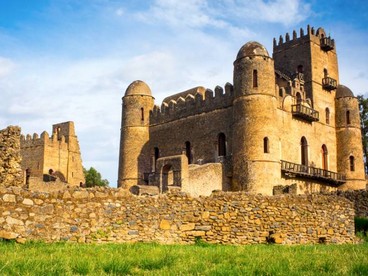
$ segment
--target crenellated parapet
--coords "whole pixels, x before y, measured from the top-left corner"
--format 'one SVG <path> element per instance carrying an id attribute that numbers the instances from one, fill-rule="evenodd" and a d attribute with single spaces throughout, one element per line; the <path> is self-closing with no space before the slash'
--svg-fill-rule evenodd
<path id="1" fill-rule="evenodd" d="M 292 35 L 286 32 L 285 36 L 280 35 L 278 41 L 275 37 L 273 40 L 273 53 L 277 52 L 282 51 L 294 45 L 301 44 L 308 41 L 311 41 L 319 45 L 325 51 L 333 50 L 335 47 L 334 39 L 331 39 L 330 36 L 327 36 L 323 28 L 319 28 L 316 30 L 308 24 L 306 31 L 301 27 L 298 35 L 297 31 L 293 30 Z"/>
<path id="2" fill-rule="evenodd" d="M 56 132 L 49 136 L 48 132 L 44 131 L 39 136 L 36 132 L 32 135 L 29 134 L 20 136 L 21 146 L 21 148 L 26 149 L 24 148 L 41 147 L 47 146 L 52 147 L 56 146 L 62 149 L 66 149 L 68 148 L 68 144 L 64 135 L 58 135 Z"/>
<path id="3" fill-rule="evenodd" d="M 226 83 L 224 88 L 217 86 L 215 87 L 214 91 L 201 87 L 197 87 L 171 96 L 164 99 L 160 107 L 155 105 L 150 115 L 150 124 L 152 125 L 159 124 L 176 120 L 197 114 L 209 112 L 228 107 L 232 105 L 234 93 L 233 92 L 233 85 L 229 83 Z"/>

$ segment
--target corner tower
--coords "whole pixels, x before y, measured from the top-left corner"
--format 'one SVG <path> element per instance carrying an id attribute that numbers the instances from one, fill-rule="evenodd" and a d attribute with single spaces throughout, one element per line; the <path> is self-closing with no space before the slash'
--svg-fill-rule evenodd
<path id="1" fill-rule="evenodd" d="M 149 139 L 149 116 L 154 104 L 154 99 L 152 96 L 151 91 L 147 84 L 142 81 L 137 80 L 129 85 L 122 100 L 122 111 L 121 134 L 118 179 L 118 187 L 129 189 L 131 186 L 139 184 L 144 184 L 144 172 L 149 170 L 149 152 L 145 152 L 145 146 Z"/>
<path id="2" fill-rule="evenodd" d="M 275 78 L 274 63 L 272 59 L 265 48 L 257 42 L 248 42 L 240 49 L 234 64 L 234 90 L 233 113 L 234 126 L 233 131 L 233 190 L 243 190 L 255 193 L 272 194 L 272 187 L 278 183 L 280 179 L 280 146 L 278 129 L 274 121 L 276 117 L 277 101 L 275 94 Z"/>
<path id="3" fill-rule="evenodd" d="M 337 151 L 337 168 L 338 172 L 346 175 L 346 183 L 341 189 L 365 189 L 366 185 L 363 158 L 362 139 L 361 135 L 360 120 L 358 101 L 356 97 L 354 97 L 353 92 L 347 87 L 339 84 L 336 94 L 336 129 Z"/>

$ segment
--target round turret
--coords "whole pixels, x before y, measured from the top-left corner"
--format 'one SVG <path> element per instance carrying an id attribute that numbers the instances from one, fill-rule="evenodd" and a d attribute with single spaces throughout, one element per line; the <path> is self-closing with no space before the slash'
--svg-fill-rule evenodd
<path id="1" fill-rule="evenodd" d="M 275 96 L 275 81 L 274 64 L 273 59 L 269 56 L 268 52 L 264 46 L 257 42 L 251 41 L 242 46 L 237 55 L 237 57 L 234 63 L 234 88 L 235 98 L 243 95 L 256 94 L 267 94 Z"/>
<path id="2" fill-rule="evenodd" d="M 145 184 L 144 179 L 144 173 L 150 170 L 149 158 L 142 158 L 146 155 L 149 155 L 148 149 L 144 148 L 149 140 L 149 117 L 154 105 L 154 99 L 148 85 L 142 81 L 138 80 L 131 83 L 126 90 L 125 95 L 122 99 L 123 104 L 122 113 L 121 131 L 120 152 L 119 168 L 118 183 L 118 187 L 123 187 L 127 189 L 134 185 L 141 184 Z"/>
<path id="3" fill-rule="evenodd" d="M 336 92 L 335 101 L 336 112 L 335 114 L 336 126 L 337 156 L 337 168 L 338 172 L 346 175 L 347 183 L 341 188 L 346 189 L 365 189 L 365 176 L 363 160 L 362 142 L 360 124 L 360 117 L 358 101 L 351 90 L 347 86 L 339 85 Z"/>
<path id="4" fill-rule="evenodd" d="M 272 194 L 273 185 L 277 185 L 279 179 L 280 163 L 279 152 L 279 131 L 274 121 L 276 117 L 277 101 L 275 94 L 275 76 L 274 63 L 264 46 L 257 42 L 252 41 L 245 44 L 239 51 L 236 59 L 234 63 L 234 72 L 233 131 L 233 190 L 245 190 L 253 193 Z"/>

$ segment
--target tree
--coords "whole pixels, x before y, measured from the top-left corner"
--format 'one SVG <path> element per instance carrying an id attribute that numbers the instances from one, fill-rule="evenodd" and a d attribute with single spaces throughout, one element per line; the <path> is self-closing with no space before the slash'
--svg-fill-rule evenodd
<path id="1" fill-rule="evenodd" d="M 89 170 L 83 167 L 84 177 L 85 175 L 85 181 L 86 187 L 103 186 L 108 186 L 109 184 L 108 180 L 104 179 L 102 179 L 101 175 L 96 169 L 92 167 L 91 166 Z"/>
<path id="2" fill-rule="evenodd" d="M 364 96 L 363 95 L 360 95 L 356 98 L 358 98 L 360 115 L 361 126 L 362 138 L 363 152 L 364 156 L 365 172 L 368 173 L 368 158 L 367 160 L 368 154 L 368 99 L 364 98 Z"/>

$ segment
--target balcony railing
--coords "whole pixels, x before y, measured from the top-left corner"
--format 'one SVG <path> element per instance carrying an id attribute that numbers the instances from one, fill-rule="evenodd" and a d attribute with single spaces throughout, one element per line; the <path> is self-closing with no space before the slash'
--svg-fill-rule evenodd
<path id="1" fill-rule="evenodd" d="M 309 107 L 305 106 L 301 104 L 295 104 L 297 105 L 292 105 L 292 112 L 293 116 L 299 117 L 310 122 L 315 121 L 319 121 L 319 112 Z"/>
<path id="2" fill-rule="evenodd" d="M 328 77 L 326 77 L 322 79 L 322 85 L 323 89 L 330 91 L 336 89 L 337 87 L 337 81 L 335 79 Z"/>
<path id="3" fill-rule="evenodd" d="M 329 37 L 322 37 L 320 41 L 321 49 L 325 51 L 329 51 L 334 49 L 335 47 L 334 39 L 332 39 Z"/>
<path id="4" fill-rule="evenodd" d="M 309 178 L 318 180 L 326 182 L 331 184 L 340 185 L 346 182 L 346 178 L 345 175 L 338 173 L 326 170 L 305 165 L 290 162 L 282 160 L 281 161 L 281 170 L 286 174 L 298 176 L 304 178 Z"/>

